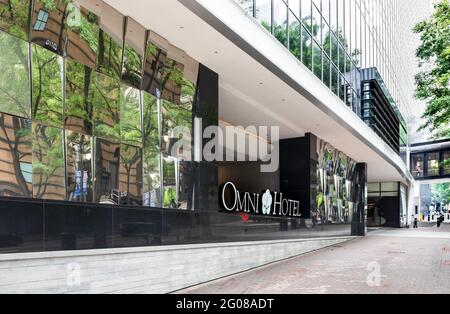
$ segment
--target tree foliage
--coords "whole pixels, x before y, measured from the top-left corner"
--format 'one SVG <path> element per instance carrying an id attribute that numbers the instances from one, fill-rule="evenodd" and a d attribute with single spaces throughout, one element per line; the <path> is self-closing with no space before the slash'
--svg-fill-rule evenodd
<path id="1" fill-rule="evenodd" d="M 435 4 L 435 12 L 430 18 L 416 25 L 413 31 L 421 36 L 421 44 L 416 53 L 419 60 L 420 71 L 416 76 L 416 97 L 421 100 L 426 101 L 427 107 L 423 117 L 426 120 L 419 130 L 429 129 L 433 137 L 450 137 L 450 0 L 444 0 Z"/>

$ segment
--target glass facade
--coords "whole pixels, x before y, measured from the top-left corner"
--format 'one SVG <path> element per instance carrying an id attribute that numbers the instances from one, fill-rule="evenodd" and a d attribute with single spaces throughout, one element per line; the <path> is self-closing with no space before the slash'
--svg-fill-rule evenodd
<path id="1" fill-rule="evenodd" d="M 432 178 L 445 178 L 450 176 L 450 152 L 446 149 L 439 151 L 422 152 L 420 153 L 416 152 L 411 154 L 411 171 L 414 177 L 418 180 Z"/>
<path id="2" fill-rule="evenodd" d="M 182 137 L 184 131 L 192 133 L 193 113 L 199 64 L 183 52 L 130 18 L 126 18 L 104 2 L 86 9 L 79 1 L 0 1 L 0 46 L 2 53 L 0 60 L 0 125 L 1 149 L 0 194 L 4 196 L 128 206 L 164 207 L 174 209 L 191 207 L 192 195 L 191 139 Z M 187 144 L 179 149 L 172 149 L 180 139 Z"/>
<path id="3" fill-rule="evenodd" d="M 403 62 L 399 58 L 398 43 L 403 41 L 398 28 L 406 17 L 401 14 L 401 4 L 397 1 L 368 0 L 235 0 L 247 13 L 255 18 L 285 46 L 297 58 L 309 69 L 346 104 L 356 113 L 360 116 L 360 69 L 371 68 L 377 68 L 392 96 L 394 103 L 404 112 L 408 110 L 409 89 L 405 89 L 401 81 L 403 71 L 400 66 Z"/>

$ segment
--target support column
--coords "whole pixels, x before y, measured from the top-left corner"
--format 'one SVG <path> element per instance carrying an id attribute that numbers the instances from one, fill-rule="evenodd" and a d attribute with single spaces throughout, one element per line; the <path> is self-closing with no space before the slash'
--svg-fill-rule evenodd
<path id="1" fill-rule="evenodd" d="M 352 223 L 352 236 L 367 236 L 367 165 L 368 164 L 364 163 L 357 164 L 355 173 L 356 179 L 356 205 L 354 219 Z"/>

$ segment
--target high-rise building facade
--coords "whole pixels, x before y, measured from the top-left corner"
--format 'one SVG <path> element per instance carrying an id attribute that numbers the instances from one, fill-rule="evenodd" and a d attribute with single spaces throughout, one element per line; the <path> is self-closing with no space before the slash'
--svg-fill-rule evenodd
<path id="1" fill-rule="evenodd" d="M 3 260 L 22 261 L 23 253 L 38 252 L 25 257 L 44 259 L 38 272 L 49 275 L 44 279 L 33 277 L 40 289 L 64 292 L 103 292 L 121 290 L 167 292 L 366 234 L 368 225 L 406 226 L 414 182 L 408 167 L 408 116 L 414 103 L 412 97 L 414 45 L 410 28 L 419 18 L 423 0 L 411 9 L 401 1 L 349 0 L 146 0 L 0 1 L 0 173 L 0 250 Z M 87 267 L 93 278 L 116 273 L 117 286 L 93 282 L 72 288 L 60 282 L 64 268 L 48 274 L 46 267 L 66 264 L 68 257 L 83 269 L 86 258 L 98 267 Z M 135 257 L 136 267 L 152 268 L 129 281 L 117 263 L 126 263 Z M 15 270 L 0 274 L 1 279 L 21 272 L 20 266 L 10 265 Z M 240 255 L 239 261 L 227 264 L 223 260 Z M 189 277 L 182 273 L 180 265 L 193 271 Z M 205 263 L 213 267 L 203 272 Z"/>

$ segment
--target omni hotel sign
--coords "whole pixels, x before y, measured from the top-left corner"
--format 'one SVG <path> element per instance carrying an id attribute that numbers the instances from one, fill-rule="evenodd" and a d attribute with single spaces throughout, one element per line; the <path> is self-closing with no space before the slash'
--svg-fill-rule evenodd
<path id="1" fill-rule="evenodd" d="M 259 193 L 240 192 L 232 182 L 227 182 L 220 187 L 220 191 L 219 200 L 221 208 L 225 211 L 230 212 L 239 212 L 243 213 L 279 217 L 286 217 L 301 218 L 302 214 L 300 208 L 300 202 L 298 201 L 288 199 L 283 197 L 283 193 L 271 192 L 267 189 L 265 193 Z"/>

